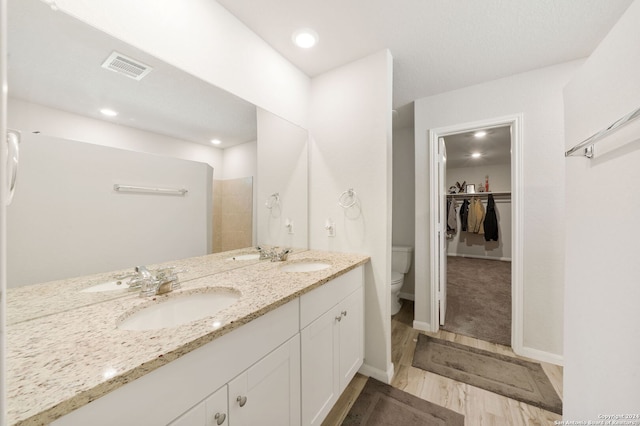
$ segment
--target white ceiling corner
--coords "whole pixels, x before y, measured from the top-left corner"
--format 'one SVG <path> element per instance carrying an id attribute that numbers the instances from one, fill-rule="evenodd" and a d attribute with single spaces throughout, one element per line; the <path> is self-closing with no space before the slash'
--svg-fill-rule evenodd
<path id="1" fill-rule="evenodd" d="M 633 0 L 384 0 L 325 0 L 321 1 L 295 0 L 217 0 L 227 9 L 291 62 L 311 77 L 386 48 L 390 50 L 394 60 L 393 105 L 396 109 L 420 98 L 588 56 L 608 32 Z M 318 32 L 321 41 L 311 50 L 300 50 L 291 43 L 291 35 L 298 27 L 309 27 Z"/>

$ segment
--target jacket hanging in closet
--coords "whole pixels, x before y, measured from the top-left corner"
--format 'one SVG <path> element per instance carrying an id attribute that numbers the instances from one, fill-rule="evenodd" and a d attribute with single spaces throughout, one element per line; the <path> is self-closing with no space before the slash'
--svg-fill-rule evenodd
<path id="1" fill-rule="evenodd" d="M 457 217 L 456 213 L 457 203 L 453 198 L 447 198 L 447 237 L 452 238 L 457 232 Z"/>
<path id="2" fill-rule="evenodd" d="M 495 203 L 493 195 L 489 193 L 487 206 L 486 215 L 484 222 L 484 235 L 485 241 L 498 241 L 498 224 L 496 212 L 495 207 Z"/>
<path id="3" fill-rule="evenodd" d="M 466 232 L 468 228 L 468 221 L 469 205 L 469 201 L 468 199 L 464 199 L 462 205 L 460 209 L 460 213 L 461 231 L 465 231 Z"/>
<path id="4" fill-rule="evenodd" d="M 469 208 L 468 219 L 468 232 L 480 234 L 484 234 L 484 226 L 485 210 L 481 200 L 477 197 L 473 197 L 470 204 Z"/>

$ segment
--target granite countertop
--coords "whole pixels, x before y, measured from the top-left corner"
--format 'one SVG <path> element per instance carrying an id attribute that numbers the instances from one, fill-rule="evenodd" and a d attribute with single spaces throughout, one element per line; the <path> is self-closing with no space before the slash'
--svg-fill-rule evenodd
<path id="1" fill-rule="evenodd" d="M 229 255 L 216 259 L 205 257 L 187 259 L 183 263 L 191 263 L 191 279 L 182 282 L 182 288 L 166 295 L 142 298 L 135 294 L 77 307 L 13 323 L 7 326 L 7 400 L 9 425 L 26 425 L 45 424 L 153 370 L 247 323 L 354 268 L 370 261 L 366 255 L 327 252 L 310 250 L 290 254 L 287 262 L 250 261 L 243 267 L 221 269 L 221 262 L 229 262 Z M 136 310 L 185 294 L 211 291 L 212 288 L 225 288 L 240 292 L 241 296 L 237 302 L 215 315 L 173 328 L 147 331 L 118 330 L 117 324 Z M 285 272 L 280 269 L 282 265 L 309 260 L 330 263 L 330 268 L 313 272 Z M 77 283 L 72 282 L 68 288 L 62 282 L 58 282 L 58 292 L 78 292 Z"/>
<path id="2" fill-rule="evenodd" d="M 128 290 L 126 285 L 120 290 L 101 292 L 85 292 L 81 291 L 98 284 L 113 281 L 114 277 L 134 273 L 133 265 L 126 269 L 51 281 L 42 283 L 9 289 L 7 295 L 7 324 L 11 325 L 24 321 L 118 298 L 127 297 L 137 297 L 137 292 Z M 174 266 L 179 270 L 186 271 L 179 274 L 181 282 L 186 282 L 201 277 L 244 267 L 259 262 L 259 260 L 235 260 L 234 257 L 249 254 L 258 254 L 254 248 L 245 248 L 225 252 L 160 263 L 147 265 L 150 270 L 154 270 Z M 296 254 L 307 249 L 295 249 Z M 66 291 L 59 291 L 62 287 Z"/>

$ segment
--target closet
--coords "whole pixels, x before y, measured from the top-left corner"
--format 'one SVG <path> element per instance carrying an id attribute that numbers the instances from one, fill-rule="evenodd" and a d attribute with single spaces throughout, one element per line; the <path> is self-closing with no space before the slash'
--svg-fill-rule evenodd
<path id="1" fill-rule="evenodd" d="M 510 126 L 505 126 L 456 134 L 443 137 L 446 148 L 447 227 L 446 236 L 447 261 L 445 265 L 447 281 L 447 307 L 443 329 L 449 331 L 509 346 L 511 342 L 511 158 L 510 150 L 511 140 Z"/>

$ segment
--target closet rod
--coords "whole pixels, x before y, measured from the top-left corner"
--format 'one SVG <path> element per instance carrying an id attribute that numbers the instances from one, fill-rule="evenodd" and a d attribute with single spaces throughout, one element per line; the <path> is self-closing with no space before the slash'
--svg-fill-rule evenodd
<path id="1" fill-rule="evenodd" d="M 572 148 L 565 152 L 565 157 L 569 157 L 579 150 L 584 149 L 583 155 L 588 158 L 593 158 L 593 146 L 598 142 L 607 136 L 608 136 L 617 130 L 640 116 L 640 106 L 616 121 L 606 128 L 598 132 L 576 145 Z"/>

